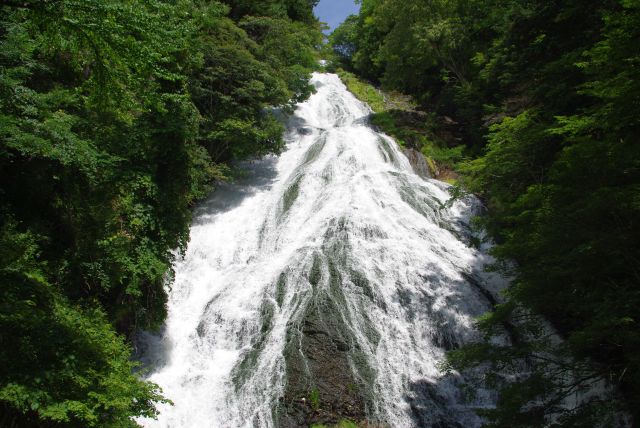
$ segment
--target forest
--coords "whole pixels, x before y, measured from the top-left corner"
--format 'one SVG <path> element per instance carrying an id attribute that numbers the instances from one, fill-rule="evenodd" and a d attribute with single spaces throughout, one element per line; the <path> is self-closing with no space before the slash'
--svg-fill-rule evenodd
<path id="1" fill-rule="evenodd" d="M 116 427 L 137 426 L 132 417 L 156 415 L 156 404 L 166 400 L 157 386 L 138 377 L 129 339 L 136 329 L 158 327 L 166 316 L 165 282 L 170 281 L 172 260 L 186 247 L 193 203 L 207 195 L 215 182 L 234 176 L 231 161 L 281 151 L 283 127 L 275 115 L 310 95 L 309 74 L 317 62 L 316 49 L 322 38 L 311 0 L 252 1 L 122 0 L 8 0 L 0 4 L 0 173 L 1 177 L 0 242 L 0 427 Z"/>
<path id="2" fill-rule="evenodd" d="M 458 172 L 454 195 L 473 192 L 482 198 L 488 211 L 479 221 L 496 245 L 492 250 L 498 261 L 494 267 L 514 279 L 502 302 L 478 321 L 486 341 L 450 351 L 444 372 L 489 367 L 488 373 L 476 380 L 500 389 L 497 409 L 481 410 L 491 427 L 538 427 L 550 424 L 575 427 L 614 426 L 618 412 L 628 410 L 637 421 L 640 403 L 640 329 L 638 323 L 640 295 L 640 89 L 640 3 L 636 0 L 553 0 L 420 0 L 409 2 L 394 0 L 362 0 L 360 13 L 349 17 L 330 37 L 334 64 L 377 86 L 411 95 L 426 118 L 425 137 L 405 141 L 427 155 Z M 561 404 L 578 392 L 587 390 L 603 380 L 620 392 L 615 400 L 589 400 L 571 409 Z M 390 110 L 376 115 L 383 130 L 402 136 L 402 112 Z M 501 346 L 493 339 L 507 329 L 514 346 Z M 547 321 L 560 334 L 560 343 L 548 335 Z"/>
<path id="3" fill-rule="evenodd" d="M 480 384 L 499 390 L 497 408 L 478 410 L 490 427 L 617 426 L 623 414 L 636 421 L 640 416 L 640 104 L 640 0 L 360 0 L 360 14 L 351 16 L 323 42 L 322 26 L 312 11 L 318 0 L 4 0 L 0 8 L 0 427 L 137 427 L 136 418 L 157 416 L 157 405 L 169 402 L 159 387 L 141 377 L 132 339 L 138 329 L 159 329 L 167 315 L 167 284 L 171 284 L 173 262 L 186 250 L 194 205 L 214 191 L 216 184 L 242 174 L 235 162 L 284 150 L 282 115 L 314 92 L 308 81 L 322 56 L 339 75 L 411 97 L 411 106 L 376 112 L 371 119 L 381 129 L 424 154 L 435 176 L 444 171 L 454 199 L 472 192 L 483 201 L 487 212 L 476 221 L 494 244 L 495 268 L 513 282 L 495 308 L 476 322 L 485 340 L 449 351 L 442 373 L 464 372 L 474 381 L 460 387 L 470 395 Z M 588 399 L 571 408 L 563 405 L 577 393 L 604 386 L 615 390 L 614 399 Z M 507 332 L 511 344 L 495 340 Z"/>

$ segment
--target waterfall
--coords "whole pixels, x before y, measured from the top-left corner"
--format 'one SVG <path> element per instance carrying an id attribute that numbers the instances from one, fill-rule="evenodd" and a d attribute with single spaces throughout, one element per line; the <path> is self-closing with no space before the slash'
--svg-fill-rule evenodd
<path id="1" fill-rule="evenodd" d="M 283 154 L 245 163 L 247 177 L 222 187 L 197 209 L 186 254 L 175 263 L 175 279 L 169 291 L 168 318 L 160 334 L 143 334 L 144 360 L 151 368 L 148 379 L 160 385 L 174 406 L 162 405 L 159 420 L 139 420 L 146 427 L 283 427 L 308 426 L 312 420 L 366 420 L 377 426 L 408 427 L 476 427 L 481 422 L 471 408 L 493 406 L 495 394 L 481 389 L 472 397 L 463 397 L 453 377 L 444 378 L 437 368 L 446 351 L 478 338 L 472 320 L 491 308 L 489 300 L 506 284 L 502 278 L 483 269 L 492 260 L 483 247 L 476 248 L 469 222 L 481 207 L 472 197 L 447 205 L 449 185 L 417 176 L 393 140 L 368 125 L 369 108 L 349 93 L 336 75 L 315 73 L 311 79 L 318 91 L 298 107 L 287 123 L 286 148 Z"/>

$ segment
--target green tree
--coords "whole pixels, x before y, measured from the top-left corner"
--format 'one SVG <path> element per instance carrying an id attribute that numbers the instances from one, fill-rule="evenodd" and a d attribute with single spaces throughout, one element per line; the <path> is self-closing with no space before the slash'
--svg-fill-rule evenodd
<path id="1" fill-rule="evenodd" d="M 138 328 L 155 328 L 163 322 L 173 259 L 187 244 L 192 205 L 210 192 L 214 180 L 224 179 L 229 167 L 224 162 L 280 150 L 282 126 L 269 111 L 273 107 L 287 108 L 310 94 L 307 78 L 315 62 L 314 49 L 321 32 L 311 13 L 311 2 L 269 2 L 285 14 L 229 18 L 230 8 L 220 2 L 92 0 L 5 1 L 0 7 L 0 175 L 2 179 L 0 212 L 2 299 L 0 312 L 0 424 L 10 426 L 135 426 L 132 416 L 155 416 L 155 404 L 163 400 L 157 387 L 136 377 L 126 337 Z"/>
<path id="2" fill-rule="evenodd" d="M 490 369 L 485 380 L 502 391 L 497 410 L 485 412 L 492 426 L 539 426 L 554 420 L 565 426 L 589 426 L 612 421 L 617 410 L 625 407 L 636 416 L 640 407 L 637 312 L 639 297 L 637 263 L 639 155 L 637 142 L 640 92 L 638 71 L 639 3 L 634 0 L 584 2 L 577 0 L 559 2 L 512 0 L 504 2 L 482 1 L 420 1 L 409 4 L 394 0 L 365 0 L 360 15 L 335 33 L 336 50 L 353 40 L 346 53 L 357 74 L 414 96 L 425 110 L 454 118 L 459 136 L 474 159 L 460 166 L 462 187 L 479 195 L 487 204 L 488 214 L 480 220 L 496 243 L 497 266 L 515 279 L 506 294 L 507 302 L 479 321 L 488 341 L 455 351 L 450 356 L 450 368 L 467 369 L 488 363 Z M 620 394 L 606 403 L 586 400 L 574 409 L 561 404 L 567 396 L 589 387 L 596 379 L 605 380 Z M 514 338 L 512 346 L 492 346 L 492 336 L 505 334 L 505 328 Z M 546 322 L 550 322 L 563 341 L 549 340 Z M 431 125 L 437 133 L 452 132 L 435 121 Z"/>

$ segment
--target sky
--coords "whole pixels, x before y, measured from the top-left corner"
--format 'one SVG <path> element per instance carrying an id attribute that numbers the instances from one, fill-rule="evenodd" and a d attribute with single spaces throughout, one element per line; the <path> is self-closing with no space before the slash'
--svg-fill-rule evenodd
<path id="1" fill-rule="evenodd" d="M 346 17 L 352 14 L 357 14 L 359 10 L 359 5 L 356 5 L 353 0 L 321 0 L 314 10 L 316 15 L 320 20 L 329 24 L 331 30 L 335 29 L 338 25 L 344 21 Z"/>

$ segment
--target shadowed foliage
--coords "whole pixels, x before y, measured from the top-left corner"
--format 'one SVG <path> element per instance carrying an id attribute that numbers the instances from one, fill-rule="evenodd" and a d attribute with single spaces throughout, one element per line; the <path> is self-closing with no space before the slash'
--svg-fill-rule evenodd
<path id="1" fill-rule="evenodd" d="M 456 193 L 471 191 L 480 195 L 490 210 L 480 221 L 497 244 L 494 249 L 499 268 L 514 278 L 504 304 L 479 322 L 488 342 L 451 352 L 448 368 L 462 370 L 489 363 L 490 374 L 484 379 L 503 391 L 497 409 L 483 412 L 492 427 L 541 426 L 554 421 L 563 426 L 616 425 L 616 411 L 626 408 L 637 418 L 640 407 L 640 335 L 637 310 L 640 305 L 639 244 L 640 136 L 640 3 L 636 0 L 593 1 L 587 6 L 581 1 L 421 0 L 409 3 L 395 0 L 363 0 L 360 15 L 351 17 L 331 35 L 335 64 L 387 89 L 411 94 L 426 114 L 424 126 L 436 135 L 444 122 L 455 125 L 461 151 L 453 159 L 461 176 Z M 608 400 L 591 399 L 575 407 L 563 405 L 577 392 L 587 390 L 599 379 L 619 392 Z M 507 322 L 520 340 L 510 346 L 489 345 Z M 564 341 L 550 340 L 536 314 L 551 322 Z M 398 122 L 382 117 L 381 127 L 398 128 Z"/>
<path id="2" fill-rule="evenodd" d="M 155 416 L 155 404 L 164 400 L 158 387 L 138 378 L 125 337 L 138 328 L 155 328 L 165 320 L 167 295 L 164 287 L 171 278 L 171 264 L 176 253 L 185 250 L 193 203 L 208 194 L 214 181 L 227 178 L 228 162 L 282 149 L 282 126 L 275 117 L 273 108 L 289 109 L 312 92 L 307 80 L 315 62 L 315 47 L 321 39 L 319 26 L 312 14 L 313 3 L 305 1 L 271 1 L 248 9 L 215 1 L 23 0 L 2 2 L 0 6 L 0 242 L 0 425 L 10 427 L 26 426 L 105 427 L 137 426 L 131 416 Z"/>

